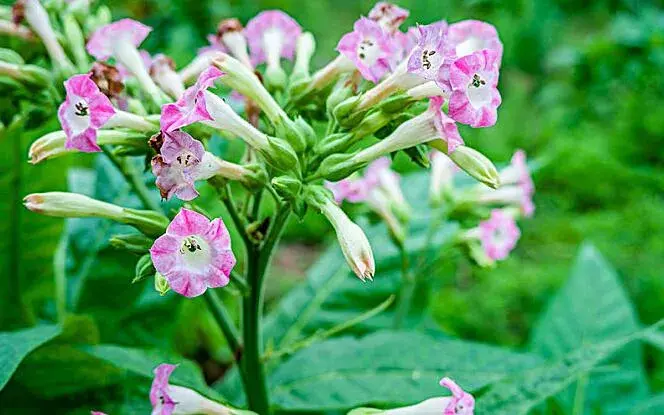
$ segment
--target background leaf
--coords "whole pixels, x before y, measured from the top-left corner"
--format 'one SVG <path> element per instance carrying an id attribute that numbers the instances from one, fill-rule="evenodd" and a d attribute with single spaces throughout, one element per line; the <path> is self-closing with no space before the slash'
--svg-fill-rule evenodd
<path id="1" fill-rule="evenodd" d="M 32 351 L 53 338 L 58 335 L 60 331 L 60 327 L 53 325 L 46 325 L 17 331 L 0 333 L 0 390 L 2 390 L 23 359 Z"/>

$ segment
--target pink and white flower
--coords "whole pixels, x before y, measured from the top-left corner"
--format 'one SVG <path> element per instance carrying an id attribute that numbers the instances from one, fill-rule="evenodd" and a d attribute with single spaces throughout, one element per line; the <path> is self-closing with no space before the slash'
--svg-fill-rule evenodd
<path id="1" fill-rule="evenodd" d="M 435 204 L 441 203 L 446 193 L 449 193 L 453 187 L 454 176 L 459 169 L 448 156 L 437 150 L 432 150 L 429 156 L 431 166 L 430 183 L 429 193 L 431 201 Z"/>
<path id="2" fill-rule="evenodd" d="M 334 182 L 325 182 L 325 187 L 329 189 L 333 194 L 336 203 L 341 204 L 345 199 L 352 203 L 358 203 L 366 200 L 370 189 L 365 180 L 358 177 L 353 177 Z"/>
<path id="3" fill-rule="evenodd" d="M 384 32 L 378 23 L 365 17 L 362 17 L 354 23 L 354 31 L 344 35 L 339 42 L 336 49 L 344 56 L 352 61 L 364 78 L 375 83 L 387 73 L 390 69 L 390 64 L 393 54 L 397 52 L 397 46 L 394 39 Z"/>
<path id="4" fill-rule="evenodd" d="M 202 143 L 184 132 L 177 130 L 169 133 L 165 133 L 159 155 L 152 158 L 152 170 L 156 177 L 156 184 L 160 191 L 163 198 L 170 199 L 174 194 L 180 199 L 186 201 L 192 200 L 199 195 L 195 188 L 195 182 L 197 178 L 197 167 L 205 155 L 205 151 Z"/>
<path id="5" fill-rule="evenodd" d="M 212 121 L 213 119 L 206 106 L 205 91 L 214 84 L 215 80 L 224 74 L 214 66 L 211 66 L 201 73 L 196 83 L 191 87 L 186 89 L 180 98 L 174 103 L 167 104 L 162 107 L 161 118 L 161 129 L 167 133 L 199 121 Z"/>
<path id="6" fill-rule="evenodd" d="M 103 94 L 92 80 L 89 73 L 71 77 L 64 83 L 66 94 L 66 98 L 59 108 L 58 115 L 61 125 L 66 134 L 65 148 L 70 149 L 74 148 L 84 152 L 91 152 L 102 151 L 96 142 L 97 132 L 116 112 L 107 96 Z"/>
<path id="7" fill-rule="evenodd" d="M 475 127 L 486 127 L 493 126 L 497 120 L 497 108 L 501 103 L 501 97 L 497 87 L 499 73 L 497 53 L 491 50 L 485 49 L 455 60 L 449 69 L 449 80 L 452 91 L 449 104 L 449 115 L 456 121 Z"/>
<path id="8" fill-rule="evenodd" d="M 432 97 L 430 99 L 429 110 L 433 112 L 434 116 L 434 124 L 440 138 L 447 142 L 448 150 L 448 154 L 452 153 L 459 145 L 464 145 L 464 141 L 459 132 L 455 120 L 451 118 L 441 109 L 445 99 L 441 97 Z"/>
<path id="9" fill-rule="evenodd" d="M 417 37 L 416 44 L 413 49 L 408 60 L 408 72 L 415 74 L 427 80 L 434 81 L 438 79 L 440 69 L 445 61 L 445 51 L 447 23 L 443 21 L 428 25 L 418 26 L 416 32 Z"/>
<path id="10" fill-rule="evenodd" d="M 479 236 L 481 243 L 486 255 L 493 260 L 500 260 L 505 259 L 514 248 L 520 236 L 520 231 L 513 217 L 501 209 L 495 209 L 491 211 L 490 218 L 484 221 L 479 224 Z"/>
<path id="11" fill-rule="evenodd" d="M 171 415 L 173 412 L 177 403 L 169 394 L 169 379 L 171 374 L 177 367 L 177 365 L 167 364 L 160 364 L 153 372 L 155 376 L 152 383 L 149 396 L 151 404 L 153 408 L 152 415 Z"/>
<path id="12" fill-rule="evenodd" d="M 263 62 L 267 62 L 268 66 L 273 65 L 279 66 L 279 60 L 281 57 L 292 61 L 294 54 L 297 40 L 301 33 L 301 27 L 294 19 L 285 13 L 279 10 L 268 10 L 260 13 L 248 22 L 244 31 L 246 37 L 250 48 L 251 56 L 254 64 L 258 64 Z"/>
<path id="13" fill-rule="evenodd" d="M 187 297 L 194 297 L 203 294 L 207 288 L 221 287 L 228 284 L 230 273 L 236 262 L 235 257 L 231 249 L 231 242 L 229 234 L 222 220 L 218 218 L 211 221 L 199 213 L 183 208 L 175 217 L 169 225 L 165 234 L 158 238 L 150 249 L 150 253 L 155 269 L 167 279 L 172 289 L 176 292 Z"/>
<path id="14" fill-rule="evenodd" d="M 388 33 L 392 34 L 398 31 L 399 27 L 406 19 L 409 15 L 409 11 L 399 7 L 394 4 L 387 2 L 377 2 L 368 14 L 368 18 L 376 22 Z"/>
<path id="15" fill-rule="evenodd" d="M 444 410 L 443 415 L 473 415 L 474 411 L 475 401 L 473 396 L 465 391 L 452 380 L 446 377 L 440 380 L 440 385 L 448 389 L 452 392 L 452 397 Z"/>
<path id="16" fill-rule="evenodd" d="M 458 58 L 470 55 L 476 52 L 486 49 L 491 50 L 497 54 L 497 65 L 500 66 L 503 52 L 503 46 L 498 36 L 496 28 L 492 25 L 488 23 L 476 20 L 465 20 L 453 24 L 449 26 L 447 43 L 448 45 L 448 54 Z"/>

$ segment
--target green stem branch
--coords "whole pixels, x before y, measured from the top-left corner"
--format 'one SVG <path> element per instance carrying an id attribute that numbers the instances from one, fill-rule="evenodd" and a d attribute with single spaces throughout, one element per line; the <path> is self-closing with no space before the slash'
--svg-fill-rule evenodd
<path id="1" fill-rule="evenodd" d="M 158 212 L 163 213 L 163 211 L 159 203 L 150 197 L 150 192 L 139 173 L 126 160 L 115 155 L 112 150 L 107 146 L 102 146 L 102 149 L 106 155 L 121 173 L 130 185 L 142 203 L 145 208 Z"/>

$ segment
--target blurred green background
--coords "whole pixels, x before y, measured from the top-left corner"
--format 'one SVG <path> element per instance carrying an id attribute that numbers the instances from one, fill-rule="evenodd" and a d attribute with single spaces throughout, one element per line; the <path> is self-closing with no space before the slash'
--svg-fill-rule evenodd
<path id="1" fill-rule="evenodd" d="M 523 236 L 514 255 L 490 272 L 462 265 L 455 269 L 439 269 L 440 273 L 455 274 L 441 289 L 435 317 L 446 330 L 461 337 L 517 346 L 523 345 L 534 320 L 566 276 L 580 242 L 590 239 L 616 267 L 638 310 L 641 321 L 650 324 L 661 318 L 664 304 L 664 11 L 661 2 L 630 0 L 598 0 L 590 2 L 565 0 L 511 1 L 471 0 L 403 0 L 395 2 L 412 12 L 404 27 L 443 18 L 451 22 L 469 18 L 486 20 L 497 27 L 505 48 L 500 85 L 503 101 L 495 128 L 461 131 L 467 141 L 498 163 L 507 162 L 516 148 L 522 148 L 545 164 L 535 175 L 537 212 L 533 220 L 523 222 Z M 145 45 L 152 53 L 163 49 L 181 66 L 191 59 L 221 18 L 237 17 L 244 23 L 261 10 L 280 7 L 316 36 L 318 47 L 314 60 L 315 69 L 336 55 L 334 48 L 341 35 L 350 30 L 355 19 L 373 6 L 371 0 L 296 0 L 236 1 L 208 0 L 132 1 L 118 0 L 111 2 L 115 16 L 132 16 L 155 28 Z M 282 287 L 301 274 L 315 253 L 325 226 L 311 216 L 303 225 L 292 226 L 277 262 Z M 654 371 L 655 388 L 664 386 L 664 371 Z M 399 167 L 408 170 L 411 166 L 402 159 Z M 308 246 L 301 246 L 303 236 Z"/>

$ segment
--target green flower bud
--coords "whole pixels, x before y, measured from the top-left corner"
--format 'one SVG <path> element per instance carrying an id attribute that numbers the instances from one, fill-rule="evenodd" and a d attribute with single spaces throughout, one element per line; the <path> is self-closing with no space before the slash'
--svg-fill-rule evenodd
<path id="1" fill-rule="evenodd" d="M 153 244 L 153 240 L 144 236 L 144 235 L 136 233 L 136 234 L 113 235 L 108 242 L 115 248 L 122 249 L 138 254 L 143 254 L 147 253 Z"/>
<path id="2" fill-rule="evenodd" d="M 339 181 L 349 176 L 354 172 L 366 166 L 367 163 L 362 162 L 358 163 L 350 160 L 354 154 L 334 154 L 324 159 L 318 171 L 320 176 L 331 181 Z"/>
<path id="3" fill-rule="evenodd" d="M 405 94 L 399 94 L 397 95 L 391 96 L 380 103 L 378 107 L 381 110 L 387 113 L 394 113 L 403 111 L 403 110 L 414 101 L 409 95 Z"/>
<path id="4" fill-rule="evenodd" d="M 170 292 L 170 286 L 166 278 L 162 275 L 159 273 L 157 271 L 154 275 L 154 285 L 155 289 L 161 296 L 165 295 L 169 290 Z"/>
<path id="5" fill-rule="evenodd" d="M 13 64 L 21 65 L 25 63 L 25 62 L 21 55 L 16 52 L 12 49 L 0 48 L 0 61 Z"/>
<path id="6" fill-rule="evenodd" d="M 309 147 L 313 146 L 318 140 L 318 138 L 314 130 L 303 118 L 298 116 L 294 122 L 295 126 L 299 131 L 304 138 L 307 145 Z"/>
<path id="7" fill-rule="evenodd" d="M 316 145 L 315 150 L 316 154 L 320 155 L 325 156 L 329 154 L 340 152 L 345 150 L 353 144 L 355 135 L 351 133 L 336 133 L 326 137 Z"/>
<path id="8" fill-rule="evenodd" d="M 85 49 L 85 39 L 81 29 L 73 14 L 69 13 L 65 13 L 62 17 L 62 22 L 64 30 L 64 33 L 69 44 L 70 49 L 73 53 L 76 64 L 80 70 L 84 71 L 89 69 L 88 55 Z"/>
<path id="9" fill-rule="evenodd" d="M 285 138 L 295 151 L 299 153 L 303 152 L 307 147 L 307 142 L 305 136 L 293 121 L 285 117 L 281 117 L 279 122 L 275 124 L 276 135 L 281 138 Z"/>
<path id="10" fill-rule="evenodd" d="M 285 175 L 276 177 L 271 180 L 272 185 L 279 196 L 286 200 L 292 201 L 298 199 L 302 190 L 302 182 L 294 177 Z"/>
<path id="11" fill-rule="evenodd" d="M 490 160 L 481 153 L 469 147 L 463 146 L 458 146 L 449 156 L 452 161 L 459 167 L 470 175 L 470 176 L 496 190 L 500 185 L 499 174 L 496 168 Z M 445 149 L 447 145 L 443 143 Z M 438 146 L 434 142 L 434 146 Z"/>
<path id="12" fill-rule="evenodd" d="M 281 91 L 285 89 L 287 82 L 287 75 L 281 66 L 267 66 L 265 74 L 265 83 L 269 90 L 276 91 Z"/>
<path id="13" fill-rule="evenodd" d="M 346 85 L 346 80 L 341 80 L 337 85 L 332 91 L 328 97 L 326 101 L 326 106 L 328 114 L 334 114 L 334 110 L 343 102 L 349 98 L 353 96 L 353 91 L 351 87 Z"/>
<path id="14" fill-rule="evenodd" d="M 146 278 L 155 274 L 156 271 L 153 265 L 150 254 L 144 254 L 138 261 L 135 268 L 135 276 L 133 280 L 132 279 L 132 284 L 141 281 Z"/>
<path id="15" fill-rule="evenodd" d="M 299 162 L 296 153 L 288 142 L 276 137 L 271 137 L 268 139 L 269 149 L 262 151 L 263 156 L 266 158 L 267 162 L 276 168 L 283 171 L 298 171 L 299 167 Z"/>
<path id="16" fill-rule="evenodd" d="M 351 96 L 340 103 L 334 107 L 333 112 L 334 117 L 339 121 L 343 119 L 353 111 L 357 104 L 360 96 Z"/>

